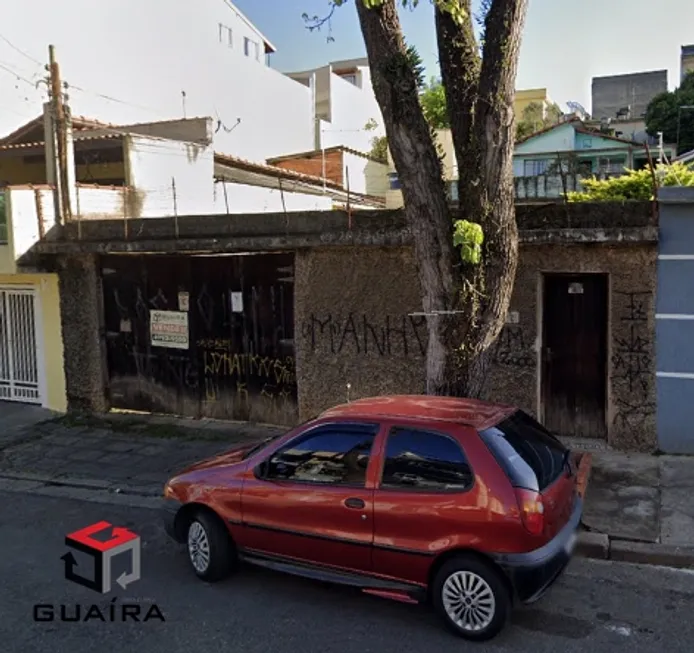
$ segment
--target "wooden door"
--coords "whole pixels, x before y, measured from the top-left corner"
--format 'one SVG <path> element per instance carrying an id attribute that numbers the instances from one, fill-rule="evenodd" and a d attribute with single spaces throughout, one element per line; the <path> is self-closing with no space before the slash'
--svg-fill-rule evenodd
<path id="1" fill-rule="evenodd" d="M 544 279 L 542 371 L 542 395 L 545 425 L 555 434 L 567 437 L 606 438 L 607 347 L 608 277 L 603 274 L 547 274 Z"/>

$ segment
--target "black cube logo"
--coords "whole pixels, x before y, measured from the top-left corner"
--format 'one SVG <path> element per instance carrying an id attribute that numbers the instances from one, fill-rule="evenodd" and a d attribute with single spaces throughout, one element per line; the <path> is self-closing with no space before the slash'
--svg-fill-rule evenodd
<path id="1" fill-rule="evenodd" d="M 141 569 L 141 541 L 139 536 L 126 528 L 114 526 L 106 521 L 100 521 L 67 535 L 64 543 L 72 549 L 85 553 L 93 558 L 94 573 L 92 578 L 84 577 L 76 570 L 78 564 L 73 553 L 69 552 L 62 556 L 66 579 L 103 594 L 110 592 L 112 587 L 112 563 L 115 556 L 126 552 L 130 553 L 130 570 L 122 573 L 115 581 L 122 589 L 140 579 Z M 109 536 L 109 539 L 96 539 L 96 534 Z"/>

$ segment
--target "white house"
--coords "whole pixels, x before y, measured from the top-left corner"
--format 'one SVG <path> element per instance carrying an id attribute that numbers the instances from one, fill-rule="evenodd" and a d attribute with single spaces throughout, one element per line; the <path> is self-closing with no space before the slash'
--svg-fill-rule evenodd
<path id="1" fill-rule="evenodd" d="M 298 81 L 270 67 L 274 45 L 229 0 L 208 0 L 162 4 L 160 0 L 122 0 L 114 12 L 96 12 L 90 0 L 74 0 L 60 4 L 46 0 L 25 0 L 21 10 L 5 17 L 2 30 L 26 56 L 0 41 L 0 60 L 22 78 L 0 69 L 0 81 L 6 82 L 0 114 L 0 133 L 8 133 L 29 117 L 45 98 L 45 85 L 34 86 L 46 73 L 39 63 L 47 59 L 46 43 L 54 43 L 64 82 L 68 84 L 69 102 L 75 115 L 98 116 L 107 122 L 122 124 L 200 116 L 214 117 L 214 150 L 258 162 L 287 153 L 313 150 L 316 146 L 316 98 L 325 88 L 322 69 L 317 69 L 315 77 Z M 367 150 L 372 133 L 362 131 L 369 117 L 380 123 L 380 113 L 373 99 L 367 67 L 356 65 L 357 84 L 330 73 L 329 112 L 320 116 L 332 143 Z"/>
<path id="2" fill-rule="evenodd" d="M 366 58 L 331 62 L 321 67 L 305 71 L 286 73 L 290 77 L 313 91 L 315 123 L 314 149 L 326 149 L 339 146 L 346 146 L 357 151 L 368 152 L 371 148 L 371 142 L 374 137 L 384 136 L 385 132 L 380 110 L 373 92 L 370 69 Z"/>

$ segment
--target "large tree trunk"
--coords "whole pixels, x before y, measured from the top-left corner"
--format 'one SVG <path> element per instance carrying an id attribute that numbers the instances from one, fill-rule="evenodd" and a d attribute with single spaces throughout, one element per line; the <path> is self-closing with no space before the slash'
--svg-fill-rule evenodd
<path id="1" fill-rule="evenodd" d="M 426 364 L 427 394 L 440 394 L 450 373 L 449 339 L 445 327 L 447 321 L 436 314 L 450 309 L 458 287 L 454 276 L 455 254 L 452 237 L 452 227 L 441 165 L 429 126 L 424 117 L 419 102 L 416 76 L 410 65 L 394 0 L 386 0 L 379 8 L 367 9 L 361 0 L 357 0 L 357 8 L 371 68 L 373 88 L 383 116 L 388 143 L 399 177 L 403 194 L 405 215 L 413 237 L 419 278 L 423 295 L 422 305 L 427 317 L 429 339 Z"/>
<path id="2" fill-rule="evenodd" d="M 528 0 L 494 0 L 486 16 L 484 54 L 481 59 L 474 34 L 470 0 L 461 0 L 469 15 L 460 25 L 446 12 L 436 8 L 436 22 L 441 68 L 459 173 L 459 218 L 480 224 L 484 232 L 483 259 L 480 265 L 463 264 L 452 243 L 453 220 L 446 196 L 438 154 L 418 100 L 415 73 L 408 64 L 405 45 L 398 17 L 396 0 L 384 0 L 378 7 L 367 9 L 361 0 L 356 3 L 371 69 L 375 95 L 383 115 L 388 142 L 402 188 L 406 216 L 413 237 L 429 337 L 427 356 L 427 394 L 481 395 L 489 366 L 491 349 L 503 326 L 510 301 L 517 264 L 518 244 L 512 172 L 514 137 L 513 99 L 520 41 Z"/>
<path id="3" fill-rule="evenodd" d="M 513 108 L 518 59 L 528 0 L 492 0 L 485 20 L 483 54 L 481 60 L 473 31 L 469 0 L 467 0 L 469 22 L 458 27 L 447 12 L 436 9 L 436 25 L 443 83 L 445 87 L 455 153 L 458 160 L 468 162 L 459 178 L 459 218 L 480 223 L 485 236 L 481 269 L 468 269 L 468 278 L 473 280 L 473 289 L 462 298 L 469 323 L 464 342 L 463 382 L 470 397 L 482 394 L 492 355 L 492 346 L 502 330 L 513 290 L 518 258 L 518 236 L 515 213 L 512 161 L 515 141 L 515 118 Z"/>

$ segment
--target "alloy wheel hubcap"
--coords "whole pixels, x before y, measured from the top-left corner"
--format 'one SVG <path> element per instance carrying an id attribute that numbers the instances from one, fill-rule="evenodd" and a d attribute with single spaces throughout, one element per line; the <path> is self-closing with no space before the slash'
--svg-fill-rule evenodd
<path id="1" fill-rule="evenodd" d="M 491 588 L 485 580 L 473 572 L 467 571 L 458 571 L 450 575 L 446 580 L 442 590 L 443 606 L 450 619 L 460 628 L 466 631 L 481 631 L 488 627 L 494 618 L 495 610 L 495 599 Z"/>
<path id="2" fill-rule="evenodd" d="M 191 525 L 188 532 L 188 551 L 191 562 L 196 571 L 203 574 L 208 568 L 210 557 L 209 543 L 207 535 L 202 525 L 195 520 Z"/>

